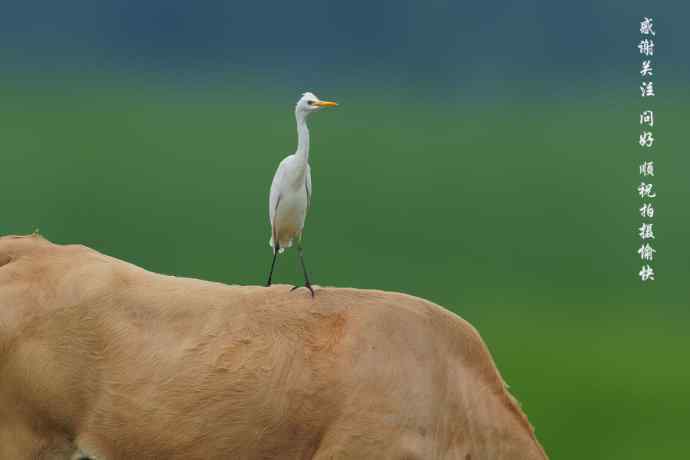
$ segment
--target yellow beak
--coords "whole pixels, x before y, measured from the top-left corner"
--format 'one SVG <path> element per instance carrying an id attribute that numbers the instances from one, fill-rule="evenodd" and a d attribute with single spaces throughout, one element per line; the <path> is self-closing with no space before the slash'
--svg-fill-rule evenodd
<path id="1" fill-rule="evenodd" d="M 320 107 L 334 107 L 338 105 L 336 102 L 326 101 L 318 101 L 313 104 Z"/>

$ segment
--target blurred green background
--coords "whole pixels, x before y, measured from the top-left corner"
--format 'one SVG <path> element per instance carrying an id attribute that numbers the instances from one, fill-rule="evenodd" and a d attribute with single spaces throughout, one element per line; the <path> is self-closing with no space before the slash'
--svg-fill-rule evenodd
<path id="1" fill-rule="evenodd" d="M 263 284 L 271 259 L 267 211 L 268 189 L 278 162 L 296 147 L 293 105 L 306 89 L 342 105 L 311 117 L 313 201 L 305 232 L 305 258 L 315 284 L 396 290 L 424 297 L 449 308 L 475 325 L 487 342 L 502 373 L 525 410 L 552 459 L 619 459 L 682 458 L 690 446 L 686 429 L 690 407 L 688 348 L 690 186 L 684 136 L 690 115 L 687 58 L 678 42 L 690 43 L 681 20 L 689 7 L 646 7 L 640 2 L 560 10 L 546 2 L 528 3 L 526 8 L 383 2 L 365 13 L 363 3 L 308 2 L 306 11 L 296 7 L 263 17 L 260 6 L 238 7 L 215 1 L 202 8 L 175 1 L 125 9 L 107 1 L 96 8 L 84 3 L 76 16 L 62 8 L 29 14 L 17 5 L 4 19 L 2 56 L 7 70 L 0 79 L 0 234 L 40 232 L 57 243 L 78 242 L 158 272 L 238 284 Z M 638 167 L 643 158 L 656 160 L 655 282 L 640 283 Z M 655 60 L 657 97 L 648 102 L 639 96 L 639 19 L 654 15 L 662 54 Z M 638 146 L 640 110 L 654 108 L 656 145 L 648 152 Z M 276 282 L 302 283 L 295 252 L 289 250 L 278 262 Z"/>

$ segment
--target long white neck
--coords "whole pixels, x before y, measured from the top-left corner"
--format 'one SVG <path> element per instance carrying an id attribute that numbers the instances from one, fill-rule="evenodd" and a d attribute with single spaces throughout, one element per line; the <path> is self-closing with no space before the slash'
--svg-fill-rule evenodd
<path id="1" fill-rule="evenodd" d="M 298 144 L 296 152 L 296 156 L 305 169 L 309 159 L 309 148 L 310 140 L 308 127 L 306 121 L 306 113 L 302 112 L 296 112 L 295 115 L 297 124 Z"/>

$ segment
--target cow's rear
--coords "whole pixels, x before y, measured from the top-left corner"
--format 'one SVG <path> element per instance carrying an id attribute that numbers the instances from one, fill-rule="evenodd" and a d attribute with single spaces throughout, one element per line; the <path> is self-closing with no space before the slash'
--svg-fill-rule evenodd
<path id="1" fill-rule="evenodd" d="M 79 450 L 99 459 L 157 458 L 320 459 L 542 459 L 546 458 L 522 412 L 507 392 L 489 354 L 475 330 L 460 318 L 427 301 L 401 294 L 350 289 L 319 288 L 315 300 L 305 292 L 290 292 L 287 286 L 268 288 L 232 286 L 154 274 L 80 246 L 57 246 L 39 237 L 0 237 L 0 459 L 69 458 Z"/>

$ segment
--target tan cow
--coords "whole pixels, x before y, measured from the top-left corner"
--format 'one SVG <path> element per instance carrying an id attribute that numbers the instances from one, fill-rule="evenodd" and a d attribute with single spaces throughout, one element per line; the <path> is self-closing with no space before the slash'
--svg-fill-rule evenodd
<path id="1" fill-rule="evenodd" d="M 403 294 L 351 289 L 320 288 L 314 300 L 306 291 L 290 293 L 286 285 L 269 288 L 234 286 L 156 274 L 80 246 L 59 246 L 37 236 L 0 238 L 0 460 L 76 458 L 80 455 L 97 459 L 224 459 L 546 459 L 528 421 L 508 392 L 481 338 L 467 322 L 432 303 Z"/>

